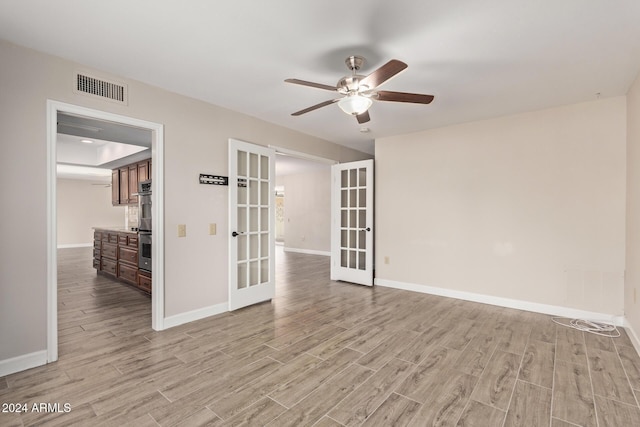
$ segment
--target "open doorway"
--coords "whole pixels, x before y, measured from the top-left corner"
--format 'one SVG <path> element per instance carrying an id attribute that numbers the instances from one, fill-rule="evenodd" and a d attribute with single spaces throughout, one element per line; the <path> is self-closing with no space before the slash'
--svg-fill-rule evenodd
<path id="1" fill-rule="evenodd" d="M 304 280 L 308 280 L 309 276 L 328 278 L 330 270 L 331 238 L 331 166 L 338 162 L 285 150 L 276 149 L 276 195 L 275 199 L 276 215 L 276 240 L 275 251 L 276 297 L 282 301 L 299 292 L 299 275 L 306 276 Z"/>
<path id="2" fill-rule="evenodd" d="M 163 204 L 163 126 L 160 124 L 50 100 L 47 105 L 47 213 L 47 361 L 52 362 L 58 360 L 58 321 L 57 232 L 58 221 L 57 214 L 57 178 L 58 124 L 60 116 L 69 117 L 79 117 L 141 129 L 151 134 L 151 157 L 154 164 L 152 171 L 153 192 L 155 201 L 152 212 L 156 224 L 163 224 L 163 212 L 160 208 Z M 162 227 L 154 227 L 152 236 L 155 243 L 152 248 L 152 258 L 157 261 L 153 277 L 151 305 L 152 317 L 151 321 L 153 330 L 163 330 L 164 305 L 163 244 L 164 239 Z"/>
<path id="3" fill-rule="evenodd" d="M 331 222 L 331 165 L 337 163 L 330 160 L 306 155 L 299 153 L 283 152 L 276 148 L 276 244 L 282 247 L 283 252 L 292 252 L 330 256 Z"/>

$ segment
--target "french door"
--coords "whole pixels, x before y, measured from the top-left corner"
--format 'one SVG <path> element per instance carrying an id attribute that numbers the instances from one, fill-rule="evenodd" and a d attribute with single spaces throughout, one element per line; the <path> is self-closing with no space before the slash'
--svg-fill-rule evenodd
<path id="1" fill-rule="evenodd" d="M 331 248 L 331 279 L 345 281 L 369 286 L 373 286 L 373 193 L 374 187 L 373 176 L 373 160 L 362 161 L 332 165 L 332 225 Z"/>
<path id="2" fill-rule="evenodd" d="M 230 139 L 229 144 L 229 228 L 231 236 L 229 240 L 229 257 L 230 261 L 229 282 L 229 311 L 272 299 L 275 295 L 275 188 L 275 150 L 265 147 Z"/>

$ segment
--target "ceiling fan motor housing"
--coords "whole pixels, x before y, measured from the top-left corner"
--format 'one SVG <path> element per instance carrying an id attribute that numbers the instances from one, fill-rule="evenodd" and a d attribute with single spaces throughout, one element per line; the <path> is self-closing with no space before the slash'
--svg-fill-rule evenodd
<path id="1" fill-rule="evenodd" d="M 367 76 L 358 75 L 354 74 L 354 75 L 344 77 L 339 80 L 336 86 L 338 92 L 344 95 L 359 93 L 366 91 L 370 88 L 365 85 L 360 85 L 360 81 L 364 79 Z"/>

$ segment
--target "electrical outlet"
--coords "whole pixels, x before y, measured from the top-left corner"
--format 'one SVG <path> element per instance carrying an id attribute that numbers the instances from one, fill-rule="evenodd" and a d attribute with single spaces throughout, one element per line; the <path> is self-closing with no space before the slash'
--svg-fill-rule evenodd
<path id="1" fill-rule="evenodd" d="M 186 237 L 186 225 L 184 224 L 179 224 L 177 228 L 177 233 L 178 237 Z"/>
<path id="2" fill-rule="evenodd" d="M 217 231 L 217 225 L 214 223 L 210 223 L 209 226 L 209 235 L 216 235 Z"/>
<path id="3" fill-rule="evenodd" d="M 390 258 L 389 256 L 385 256 L 384 259 L 384 264 L 390 264 Z"/>

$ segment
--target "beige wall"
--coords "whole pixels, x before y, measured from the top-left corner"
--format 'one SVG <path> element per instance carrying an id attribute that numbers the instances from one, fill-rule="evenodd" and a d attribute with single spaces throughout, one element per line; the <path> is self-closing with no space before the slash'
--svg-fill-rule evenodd
<path id="1" fill-rule="evenodd" d="M 50 99 L 163 124 L 165 141 L 165 260 L 165 316 L 171 316 L 227 302 L 228 271 L 227 261 L 227 187 L 198 184 L 198 173 L 228 174 L 228 141 L 230 137 L 265 145 L 269 144 L 339 161 L 359 160 L 370 156 L 335 144 L 138 82 L 115 76 L 129 85 L 129 104 L 124 106 L 77 94 L 72 91 L 73 73 L 80 70 L 102 77 L 115 77 L 74 63 L 0 41 L 0 138 L 3 154 L 0 158 L 0 179 L 3 183 L 1 197 L 20 209 L 4 209 L 0 232 L 3 237 L 0 257 L 0 361 L 46 349 L 46 261 L 47 175 L 46 100 Z M 187 238 L 176 237 L 177 224 L 187 224 Z M 217 236 L 208 235 L 208 223 L 218 223 Z"/>
<path id="2" fill-rule="evenodd" d="M 70 245 L 93 244 L 93 232 L 92 227 L 99 226 L 112 226 L 123 227 L 125 220 L 125 206 L 114 207 L 111 202 L 111 188 L 106 186 L 104 182 L 70 179 L 57 179 L 57 242 L 59 246 Z"/>
<path id="3" fill-rule="evenodd" d="M 629 91 L 627 97 L 627 198 L 626 261 L 625 302 L 625 316 L 637 335 L 640 332 L 640 274 L 640 76 L 638 76 Z"/>
<path id="4" fill-rule="evenodd" d="M 618 315 L 623 315 L 623 278 L 625 262 L 625 177 L 626 103 L 625 96 L 607 99 L 376 140 L 376 274 L 379 279 L 418 285 L 424 285 L 491 296 Z M 389 264 L 384 264 L 384 257 L 389 257 Z"/>
<path id="5" fill-rule="evenodd" d="M 284 218 L 284 245 L 286 249 L 294 249 L 325 252 L 329 253 L 331 249 L 330 244 L 331 234 L 330 230 L 331 222 L 331 170 L 329 166 L 324 170 L 318 170 L 308 173 L 288 175 L 280 177 L 285 189 Z"/>

